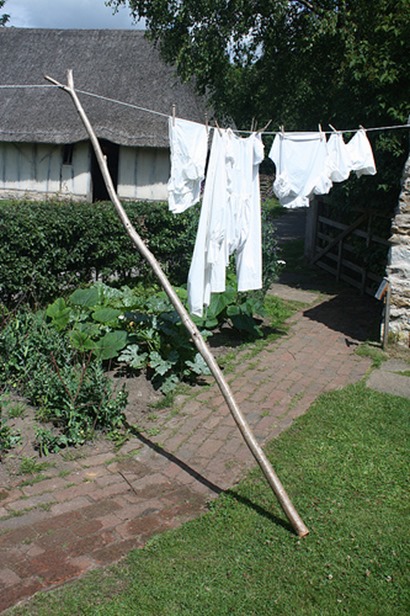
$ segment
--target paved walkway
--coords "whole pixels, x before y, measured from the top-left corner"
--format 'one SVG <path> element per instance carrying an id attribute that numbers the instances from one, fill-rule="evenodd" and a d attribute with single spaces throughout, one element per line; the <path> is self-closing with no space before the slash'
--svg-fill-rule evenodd
<path id="1" fill-rule="evenodd" d="M 115 562 L 131 549 L 142 546 L 152 534 L 175 527 L 205 511 L 207 502 L 223 490 L 232 486 L 255 464 L 234 423 L 216 386 L 203 387 L 194 397 L 179 397 L 176 406 L 178 413 L 164 421 L 155 437 L 134 437 L 116 453 L 111 444 L 103 442 L 89 449 L 85 458 L 78 449 L 73 456 L 59 455 L 59 465 L 46 471 L 46 477 L 37 483 L 16 485 L 0 487 L 0 611 L 41 590 L 50 588 L 77 577 L 89 570 Z M 239 354 L 237 368 L 228 378 L 236 399 L 261 445 L 276 436 L 307 410 L 317 396 L 323 392 L 343 387 L 362 378 L 370 367 L 370 361 L 355 354 L 356 345 L 367 338 L 375 307 L 374 300 L 346 291 L 336 297 L 328 297 L 291 317 L 289 333 L 270 345 L 250 360 L 245 352 Z"/>

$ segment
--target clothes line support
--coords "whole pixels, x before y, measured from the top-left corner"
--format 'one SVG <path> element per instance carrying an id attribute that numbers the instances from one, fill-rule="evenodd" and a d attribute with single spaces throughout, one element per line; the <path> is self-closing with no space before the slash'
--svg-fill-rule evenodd
<path id="1" fill-rule="evenodd" d="M 293 528 L 300 537 L 305 536 L 310 532 L 298 514 L 284 488 L 242 414 L 225 379 L 221 370 L 201 334 L 178 297 L 156 258 L 150 251 L 132 225 L 120 201 L 115 189 L 109 172 L 107 163 L 93 128 L 79 100 L 74 87 L 73 73 L 70 69 L 67 73 L 67 86 L 46 75 L 47 80 L 59 87 L 70 95 L 92 143 L 110 198 L 127 233 L 142 256 L 147 260 L 191 337 L 196 347 L 208 366 L 247 445 L 263 472 Z"/>

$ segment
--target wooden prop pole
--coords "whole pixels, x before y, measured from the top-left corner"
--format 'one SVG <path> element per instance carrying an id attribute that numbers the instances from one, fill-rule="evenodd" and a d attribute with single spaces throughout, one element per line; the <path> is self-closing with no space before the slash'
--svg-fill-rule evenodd
<path id="1" fill-rule="evenodd" d="M 45 75 L 46 79 L 70 94 L 79 115 L 91 140 L 110 198 L 129 236 L 141 254 L 147 261 L 153 270 L 191 337 L 196 347 L 208 366 L 247 445 L 263 472 L 293 528 L 300 537 L 306 536 L 309 531 L 298 514 L 290 499 L 266 456 L 256 440 L 248 424 L 242 414 L 224 377 L 222 372 L 204 339 L 175 292 L 157 260 L 147 247 L 132 225 L 118 197 L 109 172 L 107 163 L 95 133 L 75 91 L 72 71 L 67 71 L 67 86 Z"/>

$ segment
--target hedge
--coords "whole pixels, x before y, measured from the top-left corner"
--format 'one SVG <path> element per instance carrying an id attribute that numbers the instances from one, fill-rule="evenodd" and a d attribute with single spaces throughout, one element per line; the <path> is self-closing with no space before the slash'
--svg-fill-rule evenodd
<path id="1" fill-rule="evenodd" d="M 125 232 L 112 203 L 77 203 L 14 201 L 2 201 L 0 205 L 0 301 L 10 308 L 22 301 L 31 305 L 40 306 L 93 280 L 114 281 L 121 285 L 141 281 L 148 285 L 156 281 L 150 268 L 140 255 Z M 199 207 L 194 207 L 179 215 L 170 214 L 166 203 L 138 202 L 124 205 L 125 210 L 136 229 L 160 263 L 173 285 L 180 285 L 186 282 L 194 245 L 199 216 Z M 265 221 L 264 228 L 265 278 L 271 276 L 276 267 L 276 241 L 273 235 L 273 226 Z M 266 221 L 270 213 L 264 212 Z"/>
<path id="2" fill-rule="evenodd" d="M 41 305 L 57 296 L 76 288 L 81 284 L 97 279 L 106 281 L 114 277 L 122 284 L 130 283 L 132 279 L 152 280 L 151 271 L 134 246 L 125 231 L 111 203 L 36 203 L 35 202 L 0 202 L 0 301 L 9 306 L 23 300 L 31 304 Z M 195 239 L 198 211 L 192 208 L 185 216 L 174 216 L 163 203 L 140 202 L 126 205 L 125 209 L 135 227 L 155 255 L 174 284 L 182 284 L 186 279 Z"/>

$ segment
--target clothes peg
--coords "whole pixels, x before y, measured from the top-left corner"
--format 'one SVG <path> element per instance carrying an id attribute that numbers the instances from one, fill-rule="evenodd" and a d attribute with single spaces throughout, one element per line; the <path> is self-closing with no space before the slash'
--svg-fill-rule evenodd
<path id="1" fill-rule="evenodd" d="M 216 119 L 214 121 L 215 125 L 218 130 L 220 136 L 222 136 L 222 131 Z"/>
<path id="2" fill-rule="evenodd" d="M 208 118 L 208 114 L 206 110 L 205 113 L 205 125 L 207 133 L 209 134 Z"/>
<path id="3" fill-rule="evenodd" d="M 269 120 L 268 122 L 262 129 L 258 130 L 258 133 L 262 133 L 265 132 L 270 125 L 272 121 L 273 120 Z"/>
<path id="4" fill-rule="evenodd" d="M 280 131 L 283 137 L 284 135 L 285 137 L 284 125 L 280 125 Z"/>
<path id="5" fill-rule="evenodd" d="M 326 141 L 326 136 L 322 129 L 322 126 L 319 122 L 318 127 L 318 128 L 320 136 L 321 139 Z"/>
<path id="6" fill-rule="evenodd" d="M 257 128 L 258 123 L 255 117 L 253 117 L 252 120 L 251 125 L 250 132 L 254 132 L 258 129 Z"/>
<path id="7" fill-rule="evenodd" d="M 175 126 L 176 110 L 176 106 L 174 103 L 172 106 L 172 112 L 173 126 Z"/>
<path id="8" fill-rule="evenodd" d="M 329 123 L 328 126 L 329 124 L 329 126 L 332 130 L 333 131 L 336 133 L 338 132 L 333 125 Z"/>

